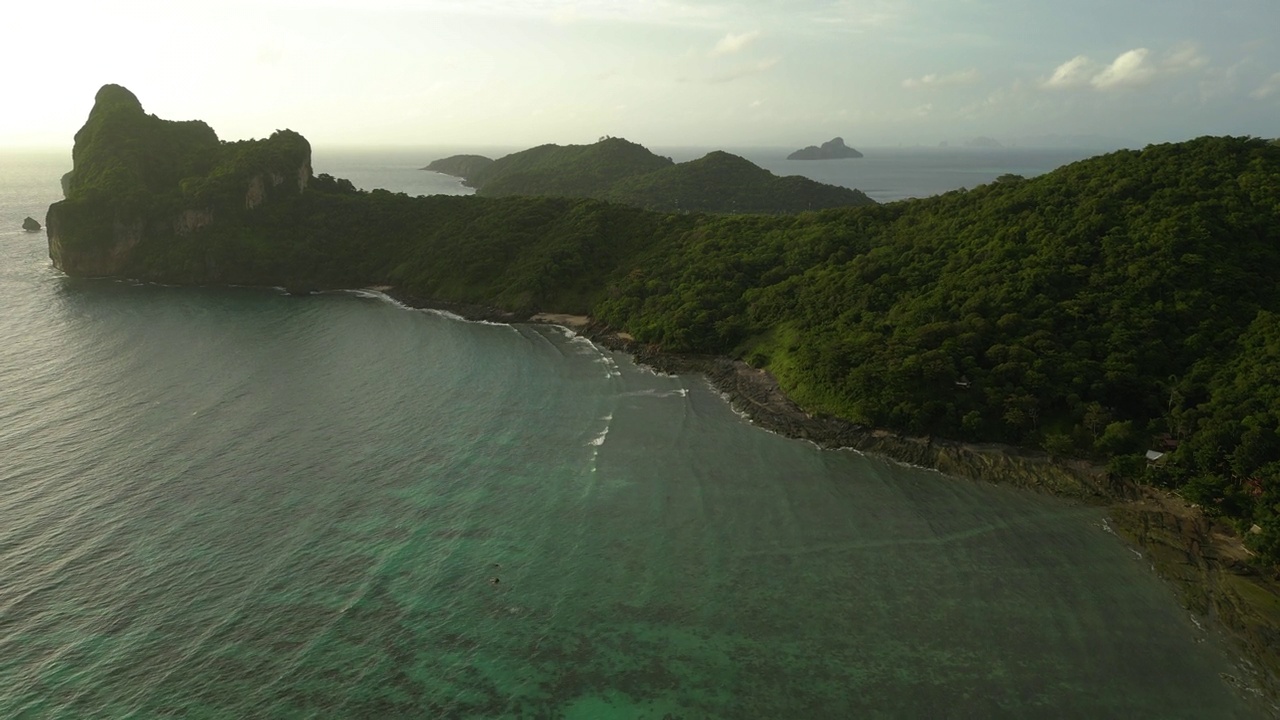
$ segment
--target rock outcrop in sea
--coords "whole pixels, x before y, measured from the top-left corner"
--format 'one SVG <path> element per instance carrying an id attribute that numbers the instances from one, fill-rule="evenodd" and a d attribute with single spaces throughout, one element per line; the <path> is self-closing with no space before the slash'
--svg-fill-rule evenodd
<path id="1" fill-rule="evenodd" d="M 23 230 L 30 232 L 37 232 L 42 229 L 42 225 L 32 217 L 29 216 L 24 219 L 22 226 Z"/>
<path id="2" fill-rule="evenodd" d="M 74 169 L 62 179 L 66 199 L 50 206 L 47 217 L 50 256 L 56 268 L 75 276 L 138 275 L 136 248 L 143 245 L 162 246 L 171 237 L 191 234 L 221 219 L 239 226 L 250 212 L 277 196 L 296 195 L 306 188 L 312 174 L 310 145 L 300 134 L 287 130 L 276 131 L 266 140 L 223 142 L 204 121 L 168 121 L 146 114 L 134 93 L 116 84 L 101 87 L 86 123 L 76 135 L 73 150 Z"/>
<path id="3" fill-rule="evenodd" d="M 836 137 L 820 146 L 809 146 L 794 152 L 786 157 L 790 160 L 814 160 L 860 158 L 864 155 L 857 150 L 846 146 L 842 137 Z"/>

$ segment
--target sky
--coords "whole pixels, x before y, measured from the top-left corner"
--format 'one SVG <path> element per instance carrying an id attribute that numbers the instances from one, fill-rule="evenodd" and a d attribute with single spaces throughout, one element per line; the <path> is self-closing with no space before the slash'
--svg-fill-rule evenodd
<path id="1" fill-rule="evenodd" d="M 0 66 L 6 68 L 0 147 L 70 147 L 100 85 L 116 82 L 134 91 L 148 112 L 173 120 L 204 119 L 227 141 L 265 136 L 282 127 L 300 131 L 315 146 L 526 146 L 593 142 L 606 134 L 653 147 L 802 147 L 841 135 L 851 147 L 957 144 L 978 136 L 1018 145 L 1044 143 L 1047 136 L 1092 136 L 1099 143 L 1135 146 L 1212 134 L 1280 137 L 1280 0 L 648 0 L 96 0 L 22 0 L 6 7 Z"/>

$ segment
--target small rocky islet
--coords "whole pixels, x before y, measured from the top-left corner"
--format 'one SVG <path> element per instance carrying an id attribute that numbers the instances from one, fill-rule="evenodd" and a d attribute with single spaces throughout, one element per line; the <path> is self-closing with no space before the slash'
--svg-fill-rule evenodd
<path id="1" fill-rule="evenodd" d="M 842 137 L 836 137 L 820 146 L 811 145 L 793 152 L 787 156 L 787 160 L 817 160 L 861 158 L 865 156 L 856 149 L 847 146 Z"/>

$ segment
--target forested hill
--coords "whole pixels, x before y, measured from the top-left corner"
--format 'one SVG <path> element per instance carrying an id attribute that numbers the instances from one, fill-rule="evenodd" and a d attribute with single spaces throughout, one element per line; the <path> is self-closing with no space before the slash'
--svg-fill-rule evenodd
<path id="1" fill-rule="evenodd" d="M 797 176 L 781 178 L 741 157 L 717 151 L 695 161 L 678 164 L 626 139 L 607 137 L 592 145 L 542 145 L 492 161 L 476 156 L 456 156 L 433 161 L 426 169 L 461 177 L 482 196 L 501 197 L 520 195 L 602 199 L 659 211 L 739 213 L 792 213 L 807 210 L 873 204 L 870 198 L 858 190 L 824 184 Z"/>
<path id="2" fill-rule="evenodd" d="M 666 349 L 732 353 L 771 370 L 801 405 L 879 427 L 940 436 L 1040 446 L 1056 454 L 1114 458 L 1114 470 L 1181 487 L 1191 499 L 1262 529 L 1249 538 L 1273 558 L 1280 554 L 1280 263 L 1280 148 L 1259 139 L 1203 138 L 1089 159 L 1029 181 L 1016 178 L 929 199 L 788 218 L 706 218 L 686 236 L 636 265 L 597 308 L 598 316 Z M 1141 453 L 1154 447 L 1173 453 L 1148 470 Z"/>
<path id="3" fill-rule="evenodd" d="M 668 211 L 762 213 L 795 213 L 808 210 L 874 204 L 871 199 L 859 191 L 821 183 L 799 176 L 779 177 L 741 157 L 716 150 L 697 160 L 679 164 L 622 180 L 600 196 L 604 199 L 653 210 Z"/>
<path id="4" fill-rule="evenodd" d="M 510 154 L 498 159 L 468 176 L 468 181 L 477 188 L 478 194 L 493 197 L 513 195 L 545 195 L 571 197 L 591 197 L 621 179 L 674 165 L 672 159 L 659 156 L 640 145 L 621 138 L 604 138 L 595 144 L 561 146 L 549 144 Z"/>
<path id="5" fill-rule="evenodd" d="M 248 145 L 221 143 L 198 125 L 168 124 L 143 114 L 134 97 L 105 89 L 76 142 L 70 200 L 51 206 L 47 224 L 55 264 L 70 274 L 113 274 L 173 283 L 235 283 L 310 288 L 389 284 L 420 298 L 490 305 L 520 314 L 539 311 L 588 313 L 660 350 L 726 354 L 769 369 L 802 406 L 876 427 L 958 439 L 1006 442 L 1110 462 L 1116 472 L 1181 489 L 1186 497 L 1235 521 L 1251 545 L 1271 561 L 1280 560 L 1280 149 L 1264 139 L 1210 137 L 1099 156 L 1027 181 L 1017 177 L 928 199 L 787 215 L 662 213 L 593 200 L 558 197 L 427 197 L 355 190 L 350 183 L 321 175 L 300 192 L 289 178 L 310 173 L 307 141 L 287 130 Z M 1170 453 L 1149 467 L 1142 454 L 1153 447 Z M 736 167 L 728 155 L 710 161 Z"/>
<path id="6" fill-rule="evenodd" d="M 461 178 L 467 186 L 472 184 L 470 180 L 471 176 L 477 176 L 488 166 L 495 162 L 486 156 L 463 154 L 435 160 L 421 169 Z"/>

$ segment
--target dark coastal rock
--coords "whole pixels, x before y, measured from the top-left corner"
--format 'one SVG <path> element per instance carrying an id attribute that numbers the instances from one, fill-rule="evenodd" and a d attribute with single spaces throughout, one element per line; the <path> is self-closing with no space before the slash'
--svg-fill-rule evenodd
<path id="1" fill-rule="evenodd" d="M 32 217 L 28 216 L 24 220 L 22 224 L 23 229 L 28 232 L 37 232 L 42 229 L 42 225 Z"/>
<path id="2" fill-rule="evenodd" d="M 795 151 L 786 157 L 790 160 L 813 160 L 859 158 L 863 157 L 862 153 L 845 145 L 842 137 L 837 137 L 819 146 L 811 146 Z"/>
<path id="3" fill-rule="evenodd" d="M 1230 529 L 1174 495 L 1144 488 L 1144 497 L 1138 501 L 1112 507 L 1109 515 L 1116 531 L 1140 547 L 1145 560 L 1178 591 L 1185 607 L 1197 615 L 1217 620 L 1216 626 L 1224 630 L 1244 651 L 1253 664 L 1241 668 L 1247 675 L 1243 687 L 1257 688 L 1270 698 L 1280 697 L 1280 592 L 1274 572 L 1250 567 L 1248 554 Z"/>

